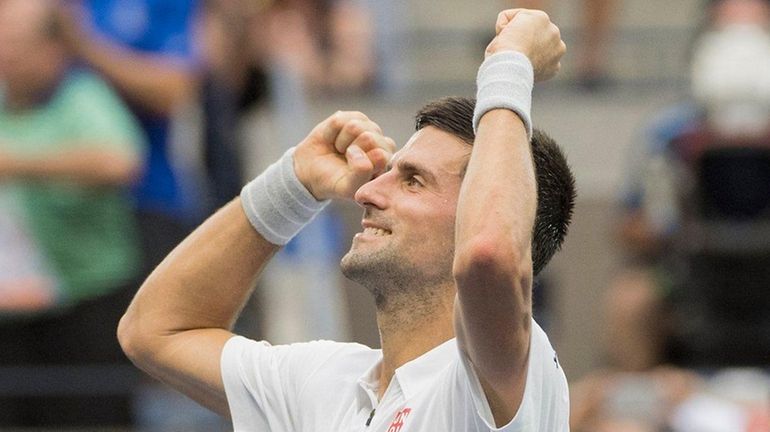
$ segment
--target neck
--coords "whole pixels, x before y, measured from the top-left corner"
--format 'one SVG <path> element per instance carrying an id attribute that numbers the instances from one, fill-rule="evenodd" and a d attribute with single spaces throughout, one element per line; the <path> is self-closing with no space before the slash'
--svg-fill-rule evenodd
<path id="1" fill-rule="evenodd" d="M 440 288 L 442 293 L 432 298 L 436 301 L 416 304 L 408 299 L 389 299 L 389 304 L 378 307 L 377 318 L 383 356 L 382 366 L 380 372 L 378 397 L 382 398 L 397 368 L 431 350 L 454 336 L 453 319 L 454 289 L 449 287 Z"/>
<path id="2" fill-rule="evenodd" d="M 25 86 L 15 85 L 9 82 L 5 90 L 4 103 L 6 109 L 12 112 L 18 112 L 32 109 L 43 104 L 58 83 L 58 80 L 44 83 L 36 83 Z"/>
<path id="3" fill-rule="evenodd" d="M 65 76 L 67 64 L 64 60 L 59 59 L 54 56 L 51 59 L 45 70 L 40 70 L 36 79 L 8 80 L 5 84 L 3 101 L 4 107 L 0 107 L 12 112 L 24 111 L 45 104 Z"/>
<path id="4" fill-rule="evenodd" d="M 23 111 L 35 106 L 37 101 L 36 95 L 25 91 L 17 91 L 18 87 L 11 85 L 9 85 L 6 90 L 4 99 L 5 107 L 8 111 L 13 112 Z"/>

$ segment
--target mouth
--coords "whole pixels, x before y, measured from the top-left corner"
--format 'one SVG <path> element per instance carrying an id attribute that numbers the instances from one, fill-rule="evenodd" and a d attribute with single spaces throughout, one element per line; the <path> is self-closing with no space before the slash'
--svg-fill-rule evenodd
<path id="1" fill-rule="evenodd" d="M 392 232 L 386 229 L 381 228 L 377 227 L 364 227 L 363 234 L 375 236 L 384 236 L 392 234 Z"/>

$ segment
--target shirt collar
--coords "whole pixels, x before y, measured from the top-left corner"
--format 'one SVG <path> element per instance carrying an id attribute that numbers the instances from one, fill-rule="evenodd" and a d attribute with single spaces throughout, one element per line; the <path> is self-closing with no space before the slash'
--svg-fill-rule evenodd
<path id="1" fill-rule="evenodd" d="M 402 390 L 405 398 L 409 399 L 416 394 L 429 383 L 448 366 L 450 365 L 452 359 L 457 358 L 457 346 L 456 339 L 452 338 L 396 369 L 395 374 L 398 383 Z"/>
<path id="2" fill-rule="evenodd" d="M 377 350 L 380 354 L 379 358 L 357 381 L 360 388 L 359 394 L 359 401 L 362 405 L 366 404 L 373 407 L 378 406 L 377 396 L 379 388 L 379 377 L 382 364 L 382 354 L 381 350 Z"/>
<path id="3" fill-rule="evenodd" d="M 452 338 L 437 346 L 429 351 L 397 368 L 395 372 L 395 378 L 406 399 L 410 398 L 417 393 L 430 382 L 450 364 L 450 360 L 457 357 L 457 347 L 456 338 Z M 380 351 L 380 358 L 357 380 L 361 390 L 360 395 L 362 403 L 369 402 L 374 406 L 378 404 L 377 399 L 380 371 L 382 364 L 382 355 Z"/>

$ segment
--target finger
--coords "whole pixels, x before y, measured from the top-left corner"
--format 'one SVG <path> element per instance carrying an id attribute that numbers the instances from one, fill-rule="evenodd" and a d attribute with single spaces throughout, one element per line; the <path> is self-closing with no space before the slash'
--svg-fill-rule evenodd
<path id="1" fill-rule="evenodd" d="M 388 137 L 384 137 L 384 142 L 382 148 L 384 149 L 392 155 L 392 154 L 396 152 L 396 147 L 397 147 L 395 142 L 392 138 Z"/>
<path id="2" fill-rule="evenodd" d="M 346 150 L 345 155 L 348 167 L 348 172 L 341 180 L 337 192 L 344 196 L 350 195 L 362 185 L 371 179 L 374 174 L 374 165 L 365 152 L 361 148 L 356 145 L 349 145 Z"/>
<path id="3" fill-rule="evenodd" d="M 373 171 L 372 176 L 376 177 L 384 173 L 387 169 L 390 161 L 393 155 L 389 152 L 381 148 L 376 148 L 366 153 L 368 158 L 372 162 L 373 166 Z"/>
<path id="4" fill-rule="evenodd" d="M 555 23 L 551 23 L 551 31 L 556 35 L 554 36 L 563 43 L 562 37 L 560 29 Z"/>
<path id="5" fill-rule="evenodd" d="M 335 149 L 341 154 L 345 153 L 347 147 L 353 143 L 358 137 L 365 133 L 371 133 L 381 135 L 382 131 L 378 125 L 370 120 L 353 119 L 344 125 L 338 134 L 334 142 Z M 368 151 L 371 147 L 360 146 L 364 151 Z"/>
<path id="6" fill-rule="evenodd" d="M 324 142 L 331 144 L 334 143 L 338 135 L 347 122 L 355 119 L 362 120 L 368 120 L 367 116 L 360 112 L 354 111 L 338 111 L 316 126 L 316 130 L 320 135 Z"/>
<path id="7" fill-rule="evenodd" d="M 509 9 L 502 11 L 498 14 L 495 27 L 495 32 L 497 36 L 500 32 L 517 14 L 524 9 Z"/>
<path id="8" fill-rule="evenodd" d="M 380 133 L 369 131 L 367 131 L 360 134 L 350 145 L 354 145 L 363 150 L 365 153 L 374 155 L 385 164 L 378 164 L 377 167 L 380 172 L 385 169 L 387 163 L 391 158 L 395 148 L 395 144 L 393 140 L 384 136 Z"/>

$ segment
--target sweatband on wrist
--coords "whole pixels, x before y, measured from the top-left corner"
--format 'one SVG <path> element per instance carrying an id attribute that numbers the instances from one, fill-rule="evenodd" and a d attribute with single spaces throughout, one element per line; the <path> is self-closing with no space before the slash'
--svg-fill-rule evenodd
<path id="1" fill-rule="evenodd" d="M 271 165 L 260 175 L 243 187 L 240 195 L 242 202 L 242 206 L 250 223 L 266 240 L 277 245 L 285 245 L 331 201 L 318 201 L 313 196 L 296 177 L 293 161 L 294 148 L 291 148 L 277 161 Z"/>
<path id="2" fill-rule="evenodd" d="M 529 59 L 522 53 L 515 51 L 503 51 L 491 55 L 485 59 L 478 71 L 477 78 L 477 96 L 473 119 L 474 134 L 477 132 L 480 119 L 488 111 L 500 108 L 511 110 L 519 116 L 524 124 L 530 139 L 532 135 L 531 107 L 532 101 L 532 91 L 534 83 L 534 74 L 533 67 Z"/>

